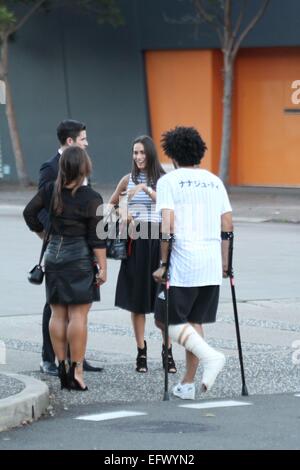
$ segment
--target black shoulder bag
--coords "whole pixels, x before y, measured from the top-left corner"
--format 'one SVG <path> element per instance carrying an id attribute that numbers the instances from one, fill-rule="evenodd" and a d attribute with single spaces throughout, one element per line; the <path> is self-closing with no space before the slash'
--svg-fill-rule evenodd
<path id="1" fill-rule="evenodd" d="M 107 258 L 118 260 L 123 260 L 127 258 L 127 238 L 122 238 L 121 231 L 120 221 L 118 220 L 114 222 L 112 216 L 113 208 L 106 220 L 106 227 L 108 236 L 106 241 L 107 253 Z"/>
<path id="2" fill-rule="evenodd" d="M 28 281 L 33 284 L 38 285 L 42 284 L 44 277 L 44 272 L 42 266 L 42 261 L 49 241 L 49 237 L 51 229 L 51 220 L 53 208 L 54 198 L 54 191 L 53 191 L 50 203 L 49 210 L 49 219 L 47 229 L 44 237 L 40 255 L 39 261 L 37 265 L 35 265 L 28 275 Z"/>

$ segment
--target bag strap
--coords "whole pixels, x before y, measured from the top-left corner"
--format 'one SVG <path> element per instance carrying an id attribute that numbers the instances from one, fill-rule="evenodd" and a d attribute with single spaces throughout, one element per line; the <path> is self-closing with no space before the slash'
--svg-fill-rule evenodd
<path id="1" fill-rule="evenodd" d="M 47 246 L 49 239 L 50 232 L 52 227 L 52 224 L 51 219 L 53 214 L 54 196 L 54 186 L 53 189 L 49 207 L 48 218 L 48 222 L 46 232 L 44 237 L 42 246 L 39 260 L 38 265 L 40 266 L 42 262 Z"/>

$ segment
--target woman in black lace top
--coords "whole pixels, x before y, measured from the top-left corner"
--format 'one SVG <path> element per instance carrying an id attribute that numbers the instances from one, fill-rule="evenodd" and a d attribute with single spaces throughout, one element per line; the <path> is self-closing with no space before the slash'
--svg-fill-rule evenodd
<path id="1" fill-rule="evenodd" d="M 99 286 L 106 281 L 106 242 L 97 237 L 97 226 L 102 220 L 101 216 L 97 215 L 97 210 L 103 203 L 102 197 L 90 187 L 82 184 L 91 172 L 91 162 L 85 151 L 76 146 L 72 146 L 64 151 L 60 159 L 60 166 L 57 180 L 41 189 L 28 204 L 24 211 L 24 217 L 29 228 L 43 238 L 43 226 L 37 217 L 42 208 L 46 208 L 50 216 L 51 223 L 50 240 L 45 255 L 46 296 L 52 311 L 50 323 L 50 334 L 55 353 L 59 363 L 59 375 L 62 388 L 70 388 L 78 390 L 88 390 L 83 381 L 82 364 L 85 353 L 87 338 L 87 316 L 93 301 L 100 300 Z M 70 344 L 71 366 L 67 374 L 65 362 L 67 355 L 67 345 Z M 99 266 L 99 272 L 95 274 L 94 256 Z"/>

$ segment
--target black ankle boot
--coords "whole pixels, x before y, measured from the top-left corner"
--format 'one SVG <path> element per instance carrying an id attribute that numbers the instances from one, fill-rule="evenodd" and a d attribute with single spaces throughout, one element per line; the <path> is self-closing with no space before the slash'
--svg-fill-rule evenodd
<path id="1" fill-rule="evenodd" d="M 138 354 L 136 360 L 136 371 L 140 373 L 145 373 L 148 371 L 147 362 L 147 344 L 145 340 L 144 341 L 144 348 L 137 348 L 138 350 Z"/>
<path id="2" fill-rule="evenodd" d="M 88 387 L 86 386 L 85 385 L 84 389 L 75 377 L 75 371 L 76 367 L 82 364 L 81 362 L 72 362 L 68 373 L 69 385 L 69 386 L 71 390 L 82 391 L 88 391 Z"/>
<path id="3" fill-rule="evenodd" d="M 68 377 L 66 369 L 65 361 L 59 361 L 58 370 L 58 374 L 60 381 L 61 385 L 61 389 L 67 388 L 65 389 L 70 389 Z"/>

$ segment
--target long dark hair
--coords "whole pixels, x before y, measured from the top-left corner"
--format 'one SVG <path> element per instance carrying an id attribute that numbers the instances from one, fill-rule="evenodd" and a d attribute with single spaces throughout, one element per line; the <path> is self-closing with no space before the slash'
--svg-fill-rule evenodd
<path id="1" fill-rule="evenodd" d="M 72 195 L 74 196 L 79 187 L 81 187 L 85 178 L 91 174 L 92 164 L 90 159 L 86 151 L 77 146 L 71 146 L 65 149 L 60 158 L 59 165 L 59 170 L 57 179 L 55 183 L 54 192 L 54 213 L 61 214 L 63 210 L 62 191 L 63 188 L 71 183 L 75 183 L 72 189 Z"/>
<path id="2" fill-rule="evenodd" d="M 157 151 L 152 138 L 146 135 L 138 137 L 133 141 L 132 148 L 132 153 L 135 144 L 140 143 L 144 146 L 146 160 L 147 185 L 155 189 L 158 180 L 165 172 L 160 163 L 158 157 Z M 138 184 L 138 177 L 140 172 L 134 159 L 133 160 L 131 175 L 132 179 L 135 184 Z"/>

